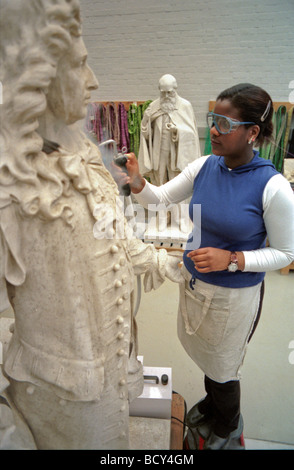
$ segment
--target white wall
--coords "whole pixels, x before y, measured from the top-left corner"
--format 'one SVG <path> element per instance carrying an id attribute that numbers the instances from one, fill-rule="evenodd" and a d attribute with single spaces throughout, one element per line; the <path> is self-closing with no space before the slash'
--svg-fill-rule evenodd
<path id="1" fill-rule="evenodd" d="M 249 81 L 265 88 L 275 101 L 289 101 L 289 82 L 294 79 L 294 0 L 101 0 L 80 0 L 84 26 L 83 34 L 89 55 L 89 63 L 95 72 L 100 84 L 99 88 L 93 95 L 93 101 L 132 101 L 158 98 L 158 79 L 165 73 L 171 73 L 178 79 L 178 93 L 192 103 L 200 127 L 205 125 L 205 117 L 209 99 L 215 99 L 218 93 L 229 86 L 240 82 Z"/>

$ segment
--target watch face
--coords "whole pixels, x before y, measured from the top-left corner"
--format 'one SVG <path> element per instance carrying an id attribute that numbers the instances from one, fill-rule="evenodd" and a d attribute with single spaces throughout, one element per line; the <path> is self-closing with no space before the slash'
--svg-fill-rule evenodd
<path id="1" fill-rule="evenodd" d="M 228 270 L 231 272 L 233 272 L 237 271 L 238 267 L 238 265 L 234 263 L 232 263 L 228 266 Z"/>

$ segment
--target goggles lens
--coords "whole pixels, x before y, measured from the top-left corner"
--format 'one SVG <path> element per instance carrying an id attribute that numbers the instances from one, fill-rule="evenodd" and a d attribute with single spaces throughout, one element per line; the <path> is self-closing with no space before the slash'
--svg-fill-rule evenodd
<path id="1" fill-rule="evenodd" d="M 232 128 L 231 120 L 224 116 L 215 114 L 213 113 L 208 113 L 207 117 L 207 121 L 209 128 L 213 128 L 214 124 L 219 133 L 224 134 L 226 134 L 230 132 Z"/>
<path id="2" fill-rule="evenodd" d="M 246 124 L 255 124 L 252 122 L 241 122 L 225 116 L 216 114 L 210 111 L 207 115 L 207 123 L 210 129 L 214 126 L 216 127 L 217 131 L 221 134 L 227 134 L 231 132 L 236 129 L 239 125 Z"/>

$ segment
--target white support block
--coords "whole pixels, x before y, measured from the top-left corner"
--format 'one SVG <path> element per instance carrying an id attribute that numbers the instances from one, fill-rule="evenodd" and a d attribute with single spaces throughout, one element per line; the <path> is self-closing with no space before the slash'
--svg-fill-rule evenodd
<path id="1" fill-rule="evenodd" d="M 143 366 L 144 384 L 143 393 L 137 398 L 132 401 L 130 405 L 130 416 L 134 416 L 169 419 L 171 418 L 172 390 L 172 368 L 150 367 Z"/>

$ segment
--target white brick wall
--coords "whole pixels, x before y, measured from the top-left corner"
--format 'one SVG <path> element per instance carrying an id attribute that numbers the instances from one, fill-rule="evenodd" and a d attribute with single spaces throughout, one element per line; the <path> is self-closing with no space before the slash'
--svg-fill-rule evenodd
<path id="1" fill-rule="evenodd" d="M 99 101 L 138 100 L 154 99 L 158 97 L 158 79 L 165 73 L 171 73 L 178 79 L 178 93 L 192 103 L 199 126 L 205 126 L 205 117 L 209 99 L 215 99 L 218 93 L 224 89 L 239 82 L 249 81 L 265 88 L 275 101 L 289 101 L 289 82 L 294 79 L 294 0 L 107 0 L 81 0 L 84 39 L 89 53 L 88 62 L 95 72 L 100 84 L 99 88 L 93 95 L 93 100 Z"/>

